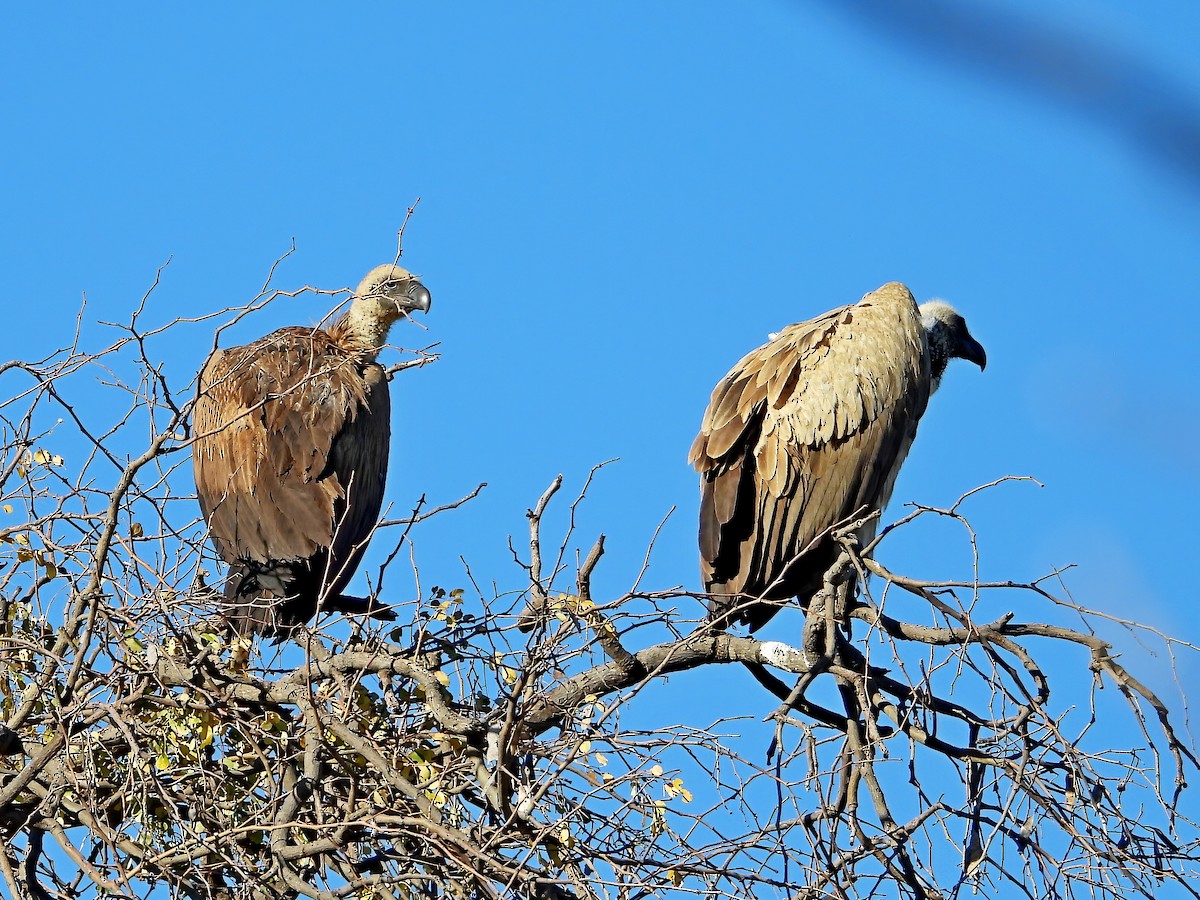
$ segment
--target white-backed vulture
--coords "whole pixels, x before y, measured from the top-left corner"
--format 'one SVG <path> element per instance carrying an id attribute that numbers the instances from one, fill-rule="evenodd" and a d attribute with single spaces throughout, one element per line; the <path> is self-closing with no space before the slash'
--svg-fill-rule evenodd
<path id="1" fill-rule="evenodd" d="M 885 507 L 921 417 L 951 358 L 965 358 L 985 368 L 987 356 L 955 309 L 937 300 L 918 307 L 907 286 L 892 282 L 863 297 L 860 302 L 787 327 L 737 363 L 715 388 L 688 458 L 701 476 L 700 549 L 702 575 L 713 620 L 746 622 L 752 631 L 766 623 L 785 600 L 796 596 L 804 605 L 822 585 L 824 574 L 836 560 L 839 548 L 829 535 L 833 527 Z M 864 546 L 875 536 L 876 518 L 858 532 Z"/>
<path id="2" fill-rule="evenodd" d="M 390 398 L 385 370 L 375 361 L 393 323 L 415 310 L 428 311 L 431 295 L 416 277 L 397 265 L 374 268 L 358 286 L 348 311 L 329 328 L 284 327 L 250 344 L 213 352 L 202 371 L 193 419 L 193 463 L 199 502 L 213 543 L 230 570 L 225 585 L 225 611 L 240 632 L 283 635 L 324 609 L 354 612 L 368 611 L 366 601 L 342 595 L 362 556 L 380 514 L 388 463 L 390 431 Z"/>

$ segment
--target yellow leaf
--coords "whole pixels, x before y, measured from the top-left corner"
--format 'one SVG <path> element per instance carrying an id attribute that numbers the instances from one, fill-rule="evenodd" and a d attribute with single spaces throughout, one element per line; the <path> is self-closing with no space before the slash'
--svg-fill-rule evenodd
<path id="1" fill-rule="evenodd" d="M 160 771 L 164 771 L 170 767 L 170 758 L 165 754 L 160 754 L 156 760 L 156 768 Z"/>
<path id="2" fill-rule="evenodd" d="M 2 505 L 3 511 L 7 514 L 11 514 L 13 511 L 13 507 L 8 503 Z"/>
<path id="3" fill-rule="evenodd" d="M 675 869 L 671 869 L 667 871 L 667 877 L 674 886 L 678 887 L 682 886 L 683 880 L 683 875 Z"/>
<path id="4" fill-rule="evenodd" d="M 606 756 L 597 752 L 595 755 L 595 759 L 598 765 L 606 766 L 608 761 Z"/>
<path id="5" fill-rule="evenodd" d="M 591 741 L 585 741 L 580 744 L 579 750 L 581 754 L 587 754 L 591 749 Z"/>
<path id="6" fill-rule="evenodd" d="M 443 687 L 448 687 L 450 683 L 450 676 L 444 671 L 439 670 L 434 673 L 437 680 Z"/>
<path id="7" fill-rule="evenodd" d="M 37 464 L 56 466 L 62 465 L 64 461 L 60 455 L 50 453 L 44 449 L 39 448 L 32 455 L 32 461 Z"/>
<path id="8" fill-rule="evenodd" d="M 664 771 L 663 766 L 656 764 L 650 770 L 650 774 L 657 777 L 663 775 Z"/>
<path id="9" fill-rule="evenodd" d="M 691 802 L 693 798 L 691 792 L 686 789 L 681 778 L 676 778 L 664 785 L 664 791 L 669 798 L 680 796 L 686 802 Z"/>

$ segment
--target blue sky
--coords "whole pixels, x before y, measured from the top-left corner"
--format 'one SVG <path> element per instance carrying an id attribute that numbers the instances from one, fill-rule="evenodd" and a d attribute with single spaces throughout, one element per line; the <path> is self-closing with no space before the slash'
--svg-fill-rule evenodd
<path id="1" fill-rule="evenodd" d="M 1039 60 L 1056 84 L 1002 74 L 889 21 L 822 3 L 247 5 L 218 13 L 167 3 L 122 16 L 98 5 L 27 7 L 3 13 L 0 91 L 6 133 L 0 147 L 9 349 L 2 356 L 30 358 L 67 340 L 83 293 L 89 321 L 124 318 L 170 257 L 147 317 L 193 316 L 252 298 L 272 261 L 296 241 L 276 284 L 345 287 L 391 255 L 407 206 L 422 198 L 406 233 L 404 263 L 423 275 L 435 302 L 422 330 L 398 328 L 393 341 L 411 347 L 438 341 L 442 360 L 394 382 L 395 441 L 389 499 L 403 512 L 423 493 L 440 503 L 489 482 L 480 500 L 413 535 L 427 582 L 462 584 L 461 553 L 485 579 L 518 586 L 504 541 L 525 531 L 524 511 L 558 471 L 576 491 L 593 463 L 620 456 L 599 478 L 580 520 L 583 541 L 603 530 L 610 541 L 598 584 L 611 593 L 629 587 L 655 525 L 676 506 L 655 553 L 651 587 L 696 586 L 696 485 L 685 457 L 713 383 L 772 330 L 851 301 L 891 279 L 957 304 L 990 356 L 986 373 L 955 365 L 933 402 L 893 499 L 939 505 L 1004 474 L 1033 475 L 1046 486 L 1006 485 L 967 508 L 980 536 L 983 578 L 1029 579 L 1074 562 L 1069 584 L 1078 601 L 1200 642 L 1190 569 L 1199 494 L 1195 284 L 1200 283 L 1200 179 L 1162 149 L 1147 123 L 1168 99 L 1200 104 L 1199 10 L 1181 0 L 1136 9 L 1110 0 L 1045 4 L 1013 0 L 998 8 L 1078 43 L 1082 59 L 1141 65 L 1142 81 L 1073 94 L 1070 56 Z M 913 575 L 963 574 L 961 541 L 948 551 L 935 530 L 901 539 L 883 555 L 892 566 Z M 237 332 L 242 338 L 324 316 L 324 300 L 310 296 L 276 303 Z M 184 385 L 209 350 L 212 327 L 197 325 L 164 350 L 170 376 Z M 1115 634 L 1157 687 L 1170 688 L 1167 665 Z M 1188 653 L 1178 659 L 1184 687 L 1196 686 L 1200 663 Z M 724 696 L 741 696 L 742 676 L 731 672 Z"/>

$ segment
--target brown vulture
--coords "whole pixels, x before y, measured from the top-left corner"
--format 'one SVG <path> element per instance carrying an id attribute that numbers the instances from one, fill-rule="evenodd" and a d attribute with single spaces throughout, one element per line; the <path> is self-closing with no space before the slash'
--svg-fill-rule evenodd
<path id="1" fill-rule="evenodd" d="M 962 316 L 946 303 L 933 301 L 918 307 L 908 287 L 894 281 L 863 297 L 860 302 L 787 327 L 737 363 L 715 388 L 688 458 L 702 477 L 699 537 L 702 575 L 713 620 L 746 622 L 752 632 L 767 622 L 788 598 L 797 597 L 804 605 L 822 587 L 824 575 L 837 559 L 839 549 L 829 534 L 834 527 L 886 506 L 931 394 L 935 391 L 950 359 L 958 356 L 985 368 L 986 351 L 970 334 Z M 876 518 L 858 532 L 864 546 L 875 536 Z"/>
<path id="2" fill-rule="evenodd" d="M 199 501 L 213 544 L 230 569 L 225 586 L 225 609 L 240 633 L 284 634 L 313 618 L 319 609 L 367 613 L 368 602 L 342 594 L 360 561 L 380 514 L 388 464 L 390 405 L 387 377 L 376 359 L 392 324 L 415 310 L 428 311 L 431 293 L 411 274 L 397 265 L 383 265 L 372 270 L 357 287 L 348 311 L 329 328 L 285 327 L 247 345 L 214 351 L 201 373 L 193 420 L 193 463 Z"/>

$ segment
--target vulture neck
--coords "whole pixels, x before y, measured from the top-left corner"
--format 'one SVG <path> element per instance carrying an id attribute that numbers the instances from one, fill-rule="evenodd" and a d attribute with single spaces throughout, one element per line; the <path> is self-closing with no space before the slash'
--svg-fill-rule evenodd
<path id="1" fill-rule="evenodd" d="M 929 351 L 931 385 L 930 383 L 930 392 L 931 396 L 938 388 L 951 356 L 950 340 L 946 328 L 939 323 L 927 330 L 927 343 Z"/>
<path id="2" fill-rule="evenodd" d="M 359 298 L 354 301 L 350 308 L 330 331 L 337 342 L 350 351 L 362 354 L 369 361 L 374 361 L 380 350 L 385 345 L 391 326 L 399 317 L 394 308 L 390 313 L 375 298 Z"/>

